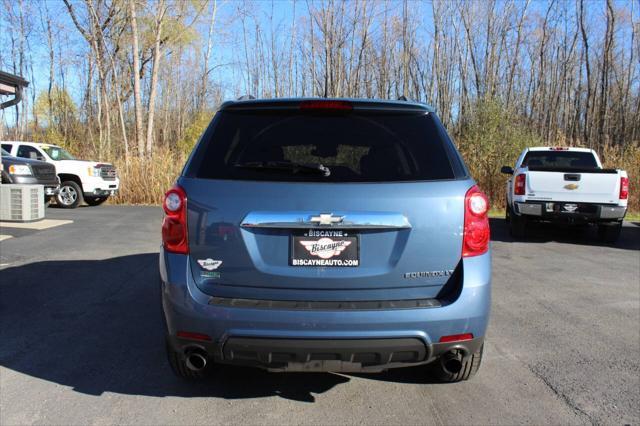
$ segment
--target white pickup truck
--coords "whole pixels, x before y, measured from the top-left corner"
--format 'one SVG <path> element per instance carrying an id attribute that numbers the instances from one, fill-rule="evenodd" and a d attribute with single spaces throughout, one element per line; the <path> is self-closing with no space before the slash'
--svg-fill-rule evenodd
<path id="1" fill-rule="evenodd" d="M 110 164 L 91 161 L 78 160 L 61 147 L 49 144 L 17 141 L 1 141 L 1 147 L 15 157 L 19 157 L 39 160 L 54 164 L 61 183 L 59 191 L 56 196 L 56 203 L 63 208 L 75 208 L 84 201 L 91 206 L 101 205 L 110 196 L 115 195 L 119 189 L 119 180 L 116 173 L 116 169 Z"/>
<path id="2" fill-rule="evenodd" d="M 626 213 L 629 193 L 627 172 L 623 170 L 613 169 L 604 169 L 598 156 L 594 150 L 583 148 L 551 147 L 532 147 L 524 150 L 519 157 L 513 169 L 507 166 L 502 167 L 501 172 L 510 176 L 506 186 L 507 203 L 506 214 L 512 235 L 517 238 L 525 238 L 530 221 L 564 222 L 571 224 L 581 224 L 592 223 L 597 224 L 599 237 L 605 242 L 614 242 L 620 234 L 623 219 Z"/>

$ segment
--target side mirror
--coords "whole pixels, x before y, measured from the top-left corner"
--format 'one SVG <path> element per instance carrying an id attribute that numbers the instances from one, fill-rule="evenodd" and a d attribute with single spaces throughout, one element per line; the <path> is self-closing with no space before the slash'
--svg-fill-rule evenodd
<path id="1" fill-rule="evenodd" d="M 512 168 L 508 166 L 503 166 L 501 169 L 501 173 L 504 174 L 513 175 L 514 171 L 513 168 Z"/>

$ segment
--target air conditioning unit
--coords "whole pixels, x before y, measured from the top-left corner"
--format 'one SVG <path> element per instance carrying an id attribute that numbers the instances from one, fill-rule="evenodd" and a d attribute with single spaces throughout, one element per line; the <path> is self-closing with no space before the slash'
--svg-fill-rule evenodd
<path id="1" fill-rule="evenodd" d="M 43 219 L 45 215 L 44 194 L 44 185 L 1 184 L 0 187 L 0 221 L 28 222 Z"/>

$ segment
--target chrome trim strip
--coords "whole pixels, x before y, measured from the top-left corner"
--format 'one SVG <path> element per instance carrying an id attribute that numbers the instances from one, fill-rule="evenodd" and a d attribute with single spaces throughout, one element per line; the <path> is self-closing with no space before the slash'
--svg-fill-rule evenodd
<path id="1" fill-rule="evenodd" d="M 315 211 L 293 211 L 283 212 L 261 211 L 257 211 L 248 213 L 239 226 L 246 228 L 298 229 L 320 228 L 335 229 L 407 229 L 412 227 L 409 221 L 402 213 L 386 212 L 372 212 L 334 211 L 329 214 L 335 217 L 343 217 L 342 221 L 328 225 L 323 225 L 312 222 L 312 218 L 317 217 L 322 214 L 328 214 L 327 212 Z"/>

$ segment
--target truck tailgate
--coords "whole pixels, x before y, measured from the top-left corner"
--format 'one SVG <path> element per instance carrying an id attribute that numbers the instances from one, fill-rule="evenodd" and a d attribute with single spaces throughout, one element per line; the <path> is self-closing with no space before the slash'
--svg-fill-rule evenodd
<path id="1" fill-rule="evenodd" d="M 572 171 L 545 171 L 529 170 L 527 174 L 527 193 L 530 199 L 608 204 L 614 204 L 618 202 L 619 185 L 620 179 L 619 172 L 610 170 L 603 170 L 586 172 Z"/>

